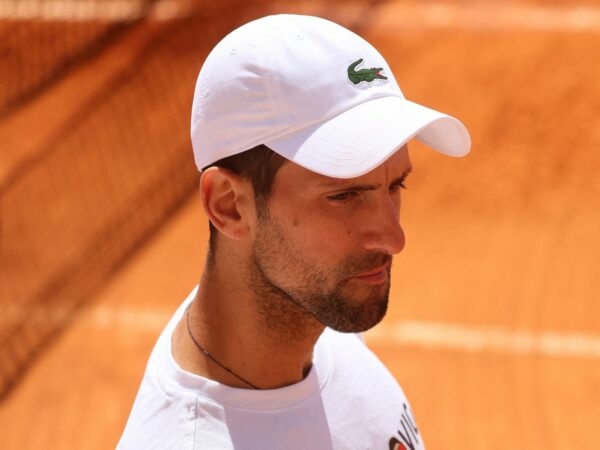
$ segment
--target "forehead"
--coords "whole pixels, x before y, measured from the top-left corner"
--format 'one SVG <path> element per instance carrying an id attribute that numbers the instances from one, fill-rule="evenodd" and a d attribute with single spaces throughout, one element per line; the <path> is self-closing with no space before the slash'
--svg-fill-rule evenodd
<path id="1" fill-rule="evenodd" d="M 295 184 L 296 188 L 306 188 L 310 187 L 317 188 L 325 188 L 349 185 L 357 183 L 384 183 L 400 177 L 412 168 L 407 147 L 406 144 L 385 161 L 374 169 L 367 173 L 358 177 L 346 179 L 336 178 L 323 175 L 313 172 L 298 165 L 292 162 L 287 162 L 282 166 L 277 175 L 275 181 L 275 186 L 282 185 Z"/>

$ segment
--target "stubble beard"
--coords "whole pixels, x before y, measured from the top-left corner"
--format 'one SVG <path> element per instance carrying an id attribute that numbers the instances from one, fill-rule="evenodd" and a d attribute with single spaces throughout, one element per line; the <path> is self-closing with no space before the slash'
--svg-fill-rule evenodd
<path id="1" fill-rule="evenodd" d="M 336 267 L 329 269 L 326 275 L 303 256 L 300 251 L 294 249 L 289 240 L 285 238 L 282 227 L 270 218 L 261 218 L 259 224 L 250 270 L 251 274 L 251 289 L 256 293 L 259 313 L 265 318 L 266 325 L 274 329 L 285 328 L 290 334 L 301 332 L 302 328 L 311 325 L 325 326 L 341 332 L 362 332 L 371 328 L 381 321 L 386 313 L 389 300 L 391 256 L 380 252 L 348 257 Z M 370 286 L 363 285 L 354 290 L 349 278 L 355 275 L 387 264 L 388 270 L 387 282 L 380 285 Z M 332 280 L 337 280 L 331 288 Z"/>

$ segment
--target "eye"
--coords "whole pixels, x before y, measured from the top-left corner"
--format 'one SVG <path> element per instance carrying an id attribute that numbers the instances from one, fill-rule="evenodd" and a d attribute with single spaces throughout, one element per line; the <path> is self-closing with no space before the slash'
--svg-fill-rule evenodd
<path id="1" fill-rule="evenodd" d="M 339 193 L 338 193 L 327 196 L 327 197 L 330 201 L 337 202 L 345 202 L 357 197 L 359 192 L 355 191 L 344 191 Z"/>
<path id="2" fill-rule="evenodd" d="M 390 192 L 398 192 L 402 189 L 407 189 L 405 183 L 405 181 L 407 180 L 403 179 L 395 183 L 390 186 Z"/>

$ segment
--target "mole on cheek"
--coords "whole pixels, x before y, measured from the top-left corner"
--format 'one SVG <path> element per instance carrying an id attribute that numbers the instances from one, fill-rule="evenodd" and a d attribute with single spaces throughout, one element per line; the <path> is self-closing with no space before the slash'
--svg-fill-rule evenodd
<path id="1" fill-rule="evenodd" d="M 300 224 L 299 223 L 298 217 L 294 217 L 292 221 L 293 226 L 296 227 Z"/>
<path id="2" fill-rule="evenodd" d="M 347 232 L 348 235 L 352 234 L 352 230 L 348 229 Z"/>

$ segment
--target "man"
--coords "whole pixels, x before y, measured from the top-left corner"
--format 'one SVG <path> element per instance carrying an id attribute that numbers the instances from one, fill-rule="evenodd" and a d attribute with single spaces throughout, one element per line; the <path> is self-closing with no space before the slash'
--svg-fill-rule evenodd
<path id="1" fill-rule="evenodd" d="M 392 256 L 404 248 L 404 235 L 399 223 L 400 193 L 411 168 L 406 142 L 414 137 L 445 154 L 459 156 L 469 152 L 470 137 L 459 120 L 405 100 L 385 60 L 372 46 L 351 31 L 321 18 L 280 14 L 250 22 L 225 37 L 208 56 L 198 78 L 192 110 L 191 134 L 196 164 L 201 171 L 200 188 L 202 203 L 211 225 L 210 247 L 200 285 L 182 304 L 156 343 L 122 439 L 119 449 L 424 449 L 422 439 L 402 389 L 357 334 L 378 324 L 387 308 Z"/>

